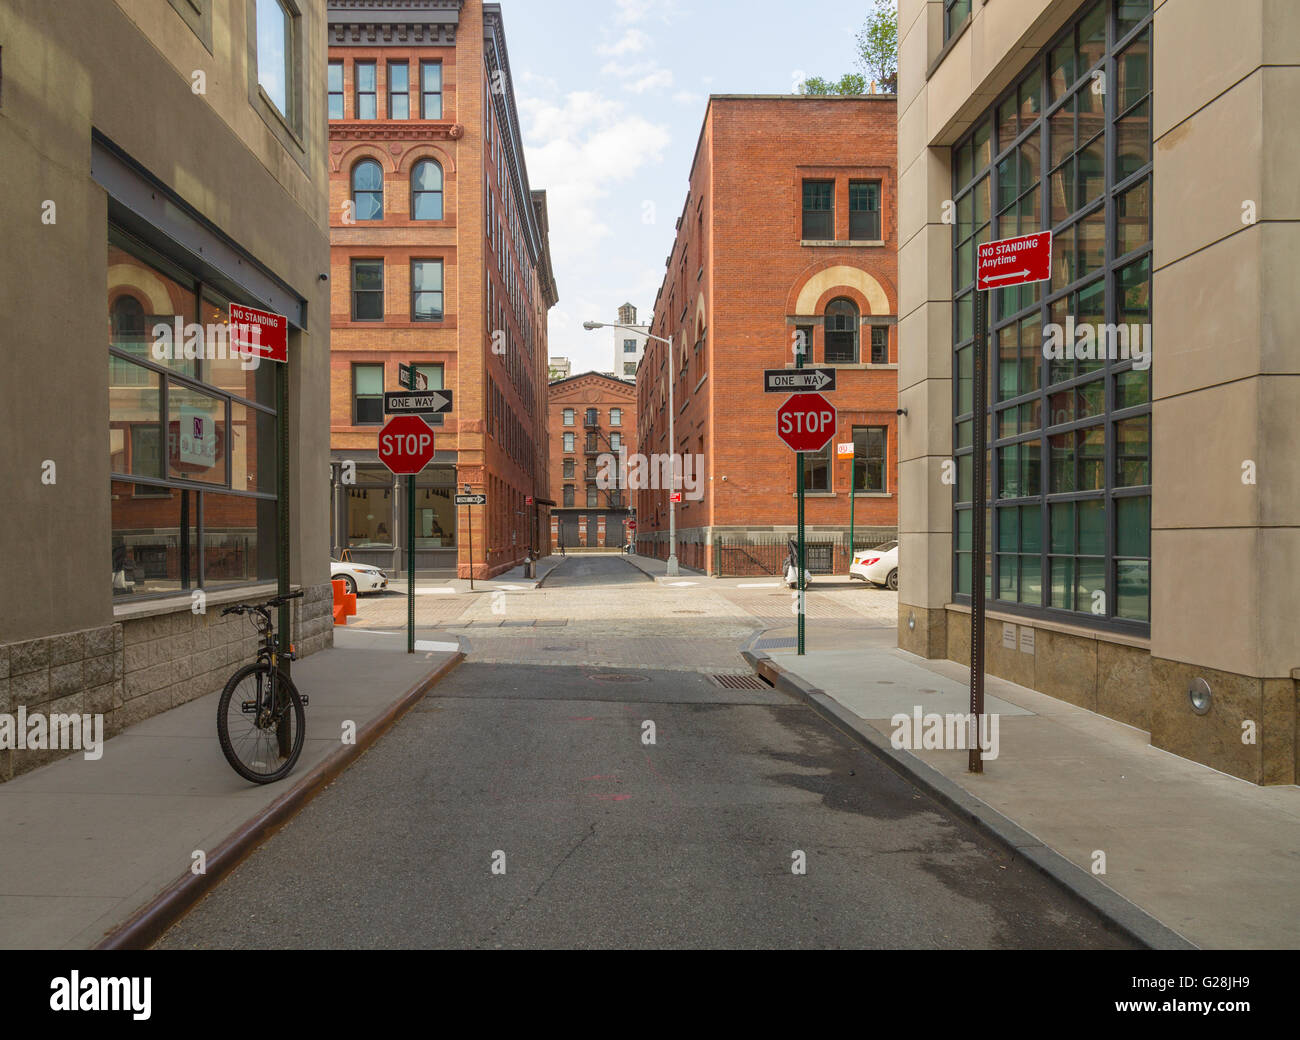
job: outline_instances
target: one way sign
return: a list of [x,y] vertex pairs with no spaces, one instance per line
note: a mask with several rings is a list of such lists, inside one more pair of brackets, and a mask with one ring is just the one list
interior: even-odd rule
[[423,393],[413,392],[397,392],[385,394],[385,413],[391,415],[418,414],[441,414],[451,412],[453,407],[453,396],[451,391],[428,391]]
[[836,390],[836,369],[797,369],[765,370],[765,393],[798,393],[832,391]]

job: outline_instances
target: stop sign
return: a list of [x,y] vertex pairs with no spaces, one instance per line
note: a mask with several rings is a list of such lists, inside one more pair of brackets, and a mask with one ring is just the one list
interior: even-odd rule
[[777,409],[777,431],[782,440],[795,452],[816,452],[825,447],[835,433],[837,425],[837,415],[835,407],[819,393],[793,394]]
[[380,461],[396,475],[417,475],[428,465],[435,453],[435,443],[434,432],[419,415],[405,415],[392,418],[380,433],[378,451]]

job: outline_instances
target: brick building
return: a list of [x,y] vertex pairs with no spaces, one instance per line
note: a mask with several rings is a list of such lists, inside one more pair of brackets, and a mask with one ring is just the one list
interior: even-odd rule
[[[594,371],[552,383],[549,388],[550,498],[556,505],[551,516],[551,540],[553,551],[562,543],[567,549],[604,547],[621,548],[628,540],[627,522],[632,504],[617,467],[611,463],[623,453],[635,451],[637,408],[636,389],[631,383]],[[601,479],[602,461],[609,469],[609,477]]]
[[[814,571],[847,570],[851,474],[857,545],[874,544],[895,535],[897,511],[896,103],[893,97],[715,96],[710,99],[690,176],[690,187],[655,308],[652,335],[673,340],[671,364],[666,345],[651,339],[637,375],[640,452],[647,457],[669,454],[668,378],[674,379],[676,451],[682,454],[684,500],[678,507],[679,562],[712,573],[752,573],[773,567],[795,525],[796,458],[776,435],[775,412],[783,398],[763,393],[763,370],[794,366],[797,345],[806,343],[805,363],[837,368],[839,429],[825,453],[805,456],[810,565]],[[668,557],[669,481],[645,481],[659,486],[634,488],[640,523],[638,549],[662,559]],[[836,461],[835,443],[856,443],[855,460]]]
[[451,390],[455,410],[434,421],[438,454],[416,483],[416,567],[421,574],[470,576],[466,510],[454,508],[454,494],[466,485],[488,496],[488,507],[473,511],[473,574],[481,578],[522,562],[530,547],[546,544],[547,516],[525,507],[529,498],[544,499],[548,485],[546,444],[547,314],[558,298],[550,261],[545,193],[530,188],[499,5],[467,0],[329,0],[329,87],[332,323],[331,381],[332,545],[356,561],[405,570],[406,522],[405,481],[396,480],[377,460],[377,433],[384,422],[383,393],[399,389],[398,365],[413,364],[431,388]]

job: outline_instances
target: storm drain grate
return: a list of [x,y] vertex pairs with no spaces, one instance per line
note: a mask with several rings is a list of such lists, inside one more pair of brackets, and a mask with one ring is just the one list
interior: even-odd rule
[[649,681],[649,677],[640,675],[624,673],[604,673],[602,674],[593,674],[588,676],[589,679],[596,682],[609,683],[644,683]]
[[759,650],[779,649],[797,647],[797,637],[779,637],[760,640],[754,645],[754,649]]
[[765,690],[770,687],[758,676],[751,674],[742,674],[720,673],[708,676],[713,684],[723,689],[746,689]]

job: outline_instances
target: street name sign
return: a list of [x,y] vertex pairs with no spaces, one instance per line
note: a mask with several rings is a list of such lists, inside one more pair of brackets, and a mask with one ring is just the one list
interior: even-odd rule
[[487,503],[487,496],[482,494],[472,495],[459,495],[455,496],[455,506],[485,506]]
[[453,395],[451,391],[438,390],[423,393],[411,392],[390,392],[385,394],[385,413],[392,415],[407,415],[440,414],[452,412],[453,406]]
[[797,369],[765,370],[765,393],[793,393],[831,391],[836,390],[836,369]]
[[431,462],[436,450],[434,432],[423,419],[416,415],[403,415],[391,419],[379,434],[378,459],[395,475],[413,476],[419,473]]
[[231,328],[231,352],[248,356],[283,363],[288,362],[287,344],[288,318],[284,316],[232,303],[229,308],[229,321]]
[[413,365],[399,364],[399,385],[408,390],[419,391],[428,391],[428,377],[423,373],[417,372]]
[[977,290],[989,290],[1046,280],[1051,278],[1052,231],[1004,239],[979,245],[977,255]]
[[822,395],[814,393],[802,393],[791,396],[777,409],[777,431],[782,440],[796,453],[821,451],[832,438],[837,428],[837,413],[835,407]]

